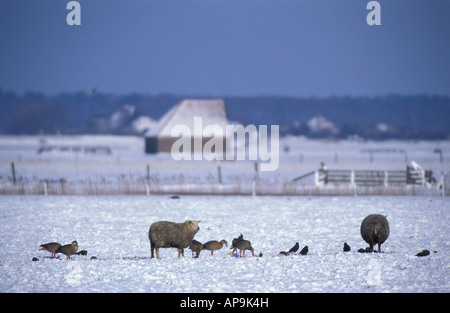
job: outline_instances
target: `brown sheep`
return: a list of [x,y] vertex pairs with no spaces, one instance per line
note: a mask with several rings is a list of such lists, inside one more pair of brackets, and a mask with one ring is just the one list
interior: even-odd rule
[[385,242],[385,241],[389,236],[390,232],[389,225],[388,221],[385,216],[377,214],[368,215],[362,222],[360,230],[362,238],[369,244],[369,252],[373,252],[373,248],[375,244],[378,244],[378,252],[381,252],[381,244]]
[[181,254],[184,258],[184,248],[187,248],[191,243],[196,233],[198,232],[199,228],[198,223],[201,221],[192,221],[188,220],[183,223],[177,223],[166,221],[159,221],[151,224],[148,235],[149,236],[151,252],[151,258],[154,258],[154,252],[156,248],[156,258],[160,259],[159,252],[159,248],[168,248],[172,247],[178,249],[178,258]]

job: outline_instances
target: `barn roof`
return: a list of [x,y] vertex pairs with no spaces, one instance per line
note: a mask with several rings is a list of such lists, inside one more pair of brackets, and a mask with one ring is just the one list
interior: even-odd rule
[[170,137],[172,128],[176,125],[187,125],[192,131],[194,128],[194,117],[202,117],[202,122],[203,126],[214,124],[218,125],[224,129],[227,123],[227,119],[224,101],[220,99],[185,99],[179,103],[165,114],[159,121],[158,127],[156,127],[146,136]]

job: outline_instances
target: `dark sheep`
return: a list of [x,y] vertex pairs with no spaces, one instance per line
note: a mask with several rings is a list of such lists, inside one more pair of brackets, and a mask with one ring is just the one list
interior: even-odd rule
[[201,221],[192,221],[188,220],[183,223],[177,223],[166,221],[159,221],[151,224],[148,235],[149,236],[151,252],[151,258],[155,257],[154,253],[156,248],[156,258],[160,259],[159,252],[160,248],[178,248],[178,258],[181,254],[184,258],[184,248],[187,248],[191,243],[195,235],[199,229],[198,223]]
[[362,238],[369,244],[369,252],[373,252],[373,248],[375,244],[378,244],[378,252],[381,252],[381,244],[383,244],[389,236],[390,232],[388,220],[385,216],[378,214],[370,214],[362,221],[360,230]]

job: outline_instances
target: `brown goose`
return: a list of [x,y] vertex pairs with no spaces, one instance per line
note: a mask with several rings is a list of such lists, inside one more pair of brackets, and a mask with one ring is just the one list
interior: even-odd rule
[[211,255],[213,255],[213,251],[221,249],[223,246],[224,244],[227,248],[227,241],[223,239],[223,240],[219,241],[221,242],[215,241],[210,241],[203,244],[203,250],[209,250],[211,251]]
[[71,254],[72,255],[76,253],[78,249],[78,245],[77,241],[73,241],[71,244],[67,244],[60,247],[56,250],[56,253],[62,253],[66,255],[67,256],[67,260],[71,258]]
[[194,258],[194,251],[196,254],[195,258],[199,258],[199,255],[201,251],[203,248],[203,244],[198,241],[194,240],[190,243],[189,249],[192,250],[192,255]]
[[255,256],[253,247],[251,246],[251,242],[247,240],[242,239],[235,242],[231,247],[231,249],[239,249],[239,255],[241,256],[243,251],[243,255],[245,258],[245,250],[249,250],[251,251],[253,256]]
[[[243,235],[242,232],[238,238],[234,238],[232,241],[232,248],[234,244],[238,241],[243,239]],[[235,247],[232,252],[234,254],[237,250]]]
[[61,246],[62,245],[56,242],[48,242],[50,243],[41,244],[40,247],[42,247],[38,250],[46,250],[50,252],[52,256],[51,255],[52,259],[56,256],[57,249],[58,250]]

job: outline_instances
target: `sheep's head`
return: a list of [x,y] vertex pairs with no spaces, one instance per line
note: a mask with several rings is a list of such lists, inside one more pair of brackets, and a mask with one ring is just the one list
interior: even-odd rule
[[188,227],[194,234],[198,232],[200,228],[199,229],[198,223],[199,225],[200,221],[192,221],[189,220],[185,221],[185,223]]

